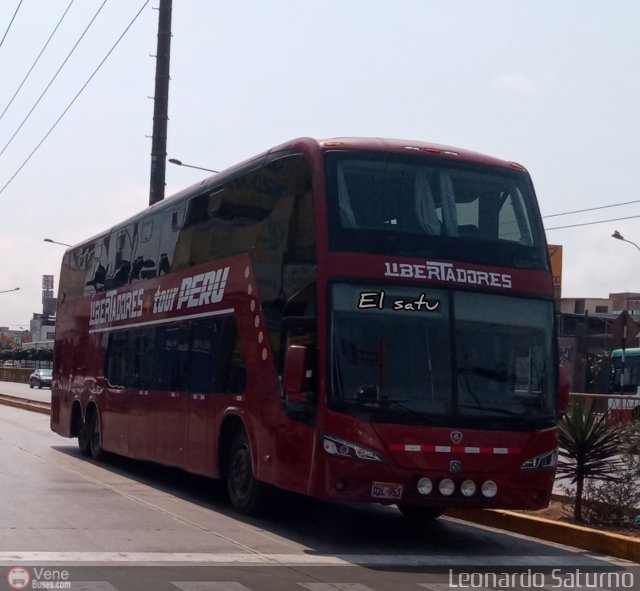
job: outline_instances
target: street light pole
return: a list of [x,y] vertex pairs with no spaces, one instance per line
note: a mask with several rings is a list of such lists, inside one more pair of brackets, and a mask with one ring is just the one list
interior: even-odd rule
[[12,289],[0,291],[0,294],[5,293],[13,292],[16,291],[20,290],[20,287],[17,287]]
[[56,241],[49,238],[46,238],[42,240],[45,242],[61,245],[66,247],[70,247],[73,246],[69,244]]
[[174,160],[173,158],[168,160],[169,163],[180,166],[201,170],[214,173],[219,173],[220,171],[215,170],[201,167],[187,164],[183,163],[181,160],[175,159]]
[[[621,394],[624,394],[625,362],[625,352],[627,336],[628,306],[629,299],[627,296],[627,306],[626,306],[623,329],[622,338],[621,372],[620,387]],[[618,240],[630,243],[640,252],[640,246],[634,242],[624,238],[616,229],[612,235],[612,237]]]
[[612,235],[612,237],[618,240],[630,243],[631,244],[637,249],[640,251],[640,246],[634,242],[630,240],[626,239],[616,230]]

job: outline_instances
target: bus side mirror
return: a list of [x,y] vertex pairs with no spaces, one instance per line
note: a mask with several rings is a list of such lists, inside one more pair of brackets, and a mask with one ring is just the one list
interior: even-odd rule
[[291,403],[302,404],[308,404],[311,400],[311,393],[309,390],[309,382],[312,377],[313,371],[311,367],[311,356],[309,348],[305,346],[295,345],[291,345],[287,351],[285,363],[284,378],[284,389],[286,400]]
[[559,388],[558,395],[558,418],[561,419],[565,414],[567,410],[569,402],[570,384],[568,371],[565,367],[561,366],[559,368],[559,375],[558,384]]

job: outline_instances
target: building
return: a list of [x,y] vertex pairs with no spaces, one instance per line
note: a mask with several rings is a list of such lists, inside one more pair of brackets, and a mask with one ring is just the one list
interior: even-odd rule
[[33,341],[49,341],[54,339],[55,333],[55,316],[52,316],[34,313],[30,323],[30,331]]
[[[571,381],[571,390],[577,392],[606,392],[608,388],[608,353],[621,346],[619,334],[616,334],[616,324],[620,324],[620,315],[627,310],[631,318],[640,324],[640,294],[633,292],[610,293],[608,298],[562,298],[560,305],[558,339],[561,364],[568,368]],[[636,338],[627,340],[627,346],[640,346]]]
[[[587,314],[591,316],[601,316],[613,314],[613,303],[611,297],[607,298],[561,298],[560,314],[577,314],[582,315]],[[620,313],[619,311],[616,315]]]
[[12,350],[19,349],[23,344],[31,342],[31,338],[30,331],[24,330],[11,330],[7,327],[0,327],[0,349],[5,350]]
[[628,312],[635,320],[640,321],[640,293],[632,292],[625,292],[621,293],[610,293],[609,296],[612,302],[612,309],[614,314],[619,315],[623,310],[627,310]]

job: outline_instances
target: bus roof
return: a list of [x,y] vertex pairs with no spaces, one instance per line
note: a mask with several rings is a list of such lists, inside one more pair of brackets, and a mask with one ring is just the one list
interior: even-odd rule
[[[640,348],[625,348],[624,351],[625,356],[640,356]],[[623,349],[617,349],[612,351],[611,357],[614,358],[622,357]]]
[[445,145],[436,144],[413,140],[370,138],[335,138],[326,140],[317,140],[320,149],[341,149],[371,151],[385,151],[403,153],[420,153],[437,157],[521,170],[525,170],[522,165],[469,150]]
[[181,190],[149,207],[145,208],[114,226],[103,231],[69,248],[68,251],[73,251],[111,233],[118,228],[123,227],[145,216],[150,210],[157,211],[165,207],[171,207],[182,197],[204,191],[218,184],[261,161],[270,154],[286,151],[297,151],[309,154],[323,152],[329,150],[378,151],[407,154],[417,154],[427,157],[498,167],[527,172],[522,165],[476,152],[455,147],[412,140],[353,137],[345,137],[329,139],[316,139],[303,137],[295,139],[274,147],[234,165]]

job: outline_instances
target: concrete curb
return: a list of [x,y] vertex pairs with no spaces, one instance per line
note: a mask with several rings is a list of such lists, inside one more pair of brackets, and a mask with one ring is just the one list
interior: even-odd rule
[[446,515],[459,519],[524,535],[581,549],[640,563],[640,538],[636,538],[575,525],[505,510],[484,510],[455,508],[446,510]]
[[30,400],[7,395],[0,394],[0,403],[5,405],[41,413],[44,414],[50,414],[50,403]]
[[[450,508],[445,514],[454,518],[482,525],[525,535],[535,538],[640,563],[640,539],[547,519],[505,510],[489,510]],[[2,404],[50,415],[50,404],[0,394],[0,404]]]

